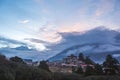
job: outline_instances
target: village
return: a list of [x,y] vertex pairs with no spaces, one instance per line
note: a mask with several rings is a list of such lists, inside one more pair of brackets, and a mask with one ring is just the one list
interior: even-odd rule
[[[83,57],[85,56],[81,53],[77,56],[72,54],[63,58],[64,59],[53,61],[47,61],[49,60],[45,61],[49,68],[51,72],[57,72],[68,73],[72,73],[76,71],[77,71],[78,68],[81,68],[83,72],[85,72],[87,67],[88,67],[88,66],[93,68],[94,70],[96,63],[95,62],[91,60],[89,56]],[[32,66],[36,66],[36,67],[40,65],[40,62],[38,61],[34,62],[30,59],[24,59],[24,61],[27,65]],[[101,72],[102,70],[104,74],[106,71],[108,75],[110,73],[108,72],[112,69],[107,67],[103,67],[102,68],[103,64],[99,65],[101,66]],[[118,71],[117,69],[115,73],[119,73],[119,69]],[[120,69],[120,65],[118,64],[115,65],[119,66]]]
[[[55,72],[59,72],[72,73],[73,69],[78,69],[76,68],[81,67],[85,73],[85,71],[87,66],[90,66],[94,68],[94,65],[92,64],[87,64],[83,61],[85,60],[80,59],[79,57],[72,54],[66,57],[61,60],[56,61],[52,62],[48,62],[49,67],[51,70],[51,71]],[[80,55],[82,55],[81,53]]]
[[[73,68],[76,69],[79,67],[81,67],[85,73],[85,71],[87,66],[90,66],[94,68],[94,66],[91,60],[90,64],[89,62],[87,65],[83,59],[83,55],[82,52],[79,56],[79,57],[72,54],[66,57],[61,60],[51,61],[52,62],[48,61],[47,60],[47,64],[52,72],[61,72],[68,73],[72,73]],[[30,59],[24,59],[24,62],[29,65],[32,66],[38,66],[40,63],[38,61],[34,62]],[[80,58],[81,56],[81,60]]]

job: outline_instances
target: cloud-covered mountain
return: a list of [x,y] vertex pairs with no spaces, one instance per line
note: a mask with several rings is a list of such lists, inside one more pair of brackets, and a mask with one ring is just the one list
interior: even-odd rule
[[24,58],[29,58],[35,60],[39,60],[46,59],[46,55],[44,54],[43,54],[34,48],[33,48],[27,44],[26,43],[14,40],[1,36],[0,37],[0,54],[3,54],[7,56],[8,57],[18,56]]
[[8,47],[0,48],[0,53],[6,55],[9,59],[9,57],[18,56],[24,59],[33,59],[34,61],[38,60],[42,60],[48,58],[47,55],[40,52],[34,49],[30,49],[26,46],[19,46],[21,47],[11,48]]
[[100,44],[94,43],[96,44],[91,44],[77,45],[71,47],[66,49],[54,56],[49,59],[51,61],[60,60],[65,57],[69,55],[73,54],[78,56],[80,52],[84,53],[85,56],[89,56],[94,60],[97,62],[100,62],[104,60],[106,55],[111,54],[115,57],[119,59],[120,59],[120,46],[116,45],[106,44]]
[[100,28],[96,28],[92,30],[86,32],[82,34],[80,33],[62,33],[63,38],[64,38],[63,42],[60,43],[54,46],[54,48],[55,50],[60,49],[63,51],[61,52],[60,52],[54,56],[49,59],[49,60],[53,61],[51,60],[57,60],[61,59],[66,56],[72,54],[78,55],[79,52],[83,52],[84,54],[92,57],[93,59],[98,61],[99,62],[104,59],[105,55],[110,54],[114,54],[112,55],[118,58],[120,58],[120,42],[119,44],[120,38],[120,33],[117,31],[111,30],[104,28],[98,27]]
[[[87,31],[83,33],[76,32],[68,33],[59,33],[62,37],[62,41],[58,43],[54,44],[49,44],[46,46],[48,50],[43,51],[39,51],[34,48],[29,47],[29,45],[25,44],[25,43],[9,39],[1,37],[0,38],[0,45],[3,47],[0,47],[0,52],[8,57],[17,56],[19,56],[23,58],[30,58],[34,60],[37,60],[48,59],[52,61],[55,60],[59,60],[68,55],[73,54],[78,55],[79,52],[83,52],[84,54],[89,56],[93,59],[98,62],[103,61],[105,56],[108,54],[112,54],[114,57],[119,58],[120,58],[120,32],[114,30],[110,30],[105,28],[98,27],[100,28],[97,28]],[[4,47],[2,46],[5,45]]]

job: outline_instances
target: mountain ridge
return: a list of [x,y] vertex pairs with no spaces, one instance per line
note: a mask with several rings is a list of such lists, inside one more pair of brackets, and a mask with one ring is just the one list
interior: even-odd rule
[[[120,37],[120,32],[114,30],[110,30],[105,28],[99,28],[101,27],[97,28],[96,28],[92,30],[87,31],[86,33],[82,34],[78,35],[80,34],[75,35],[74,33],[75,36],[67,34],[65,34],[65,39],[67,39],[66,43],[64,42],[63,41],[63,45],[65,44],[66,46],[67,42],[67,41],[72,44],[73,41],[74,44],[72,45],[65,48],[67,49],[64,49],[60,52],[58,53],[54,56],[48,59],[51,60],[56,56],[61,55],[59,54],[63,55],[61,54],[67,54],[67,52],[71,50],[71,51],[72,52],[72,50],[74,50],[73,52],[75,53],[69,53],[70,54],[75,54],[76,52],[75,48],[86,45],[87,46],[93,45],[90,47],[94,46],[94,48],[96,44],[96,46],[100,46],[101,47],[96,50],[97,51],[101,51],[98,49],[101,49],[102,50],[103,48],[103,53],[102,51],[101,54],[106,52],[106,54],[114,54],[112,53],[117,54],[119,53],[114,53],[115,51],[119,52],[120,55],[120,45],[119,40],[120,42],[120,38],[119,35]],[[95,49],[94,49],[90,52],[86,51],[88,50],[84,51],[80,51],[78,52],[92,53],[90,54],[94,53]],[[107,51],[104,51],[104,49],[105,47]],[[96,53],[100,53],[101,52],[96,52]],[[55,58],[57,59],[60,57]],[[116,37],[117,35],[117,39]],[[71,42],[70,40],[71,38]],[[89,46],[88,48],[90,48]]]
[[[85,54],[89,53],[90,54],[94,54],[93,57],[95,54],[93,53],[101,53],[101,54],[104,52],[100,52],[103,50],[105,53],[105,49],[107,54],[107,52],[112,53],[114,53],[114,55],[117,54],[118,58],[119,56],[119,54],[118,54],[120,49],[120,32],[117,31],[99,27],[85,32],[83,33],[77,32],[63,33],[59,33],[62,37],[62,41],[60,43],[47,45],[48,50],[44,51],[38,51],[34,49],[29,49],[29,47],[25,44],[19,42],[15,42],[14,40],[12,41],[8,39],[5,40],[4,45],[5,43],[9,43],[13,44],[13,47],[14,47],[14,44],[18,44],[22,45],[18,47],[17,48],[0,48],[0,52],[11,57],[12,56],[19,56],[23,58],[29,58],[37,60],[44,60],[49,59],[61,53],[61,54],[63,53],[67,55],[68,54],[76,53],[76,52],[78,53],[76,49],[74,48],[76,48],[83,45],[84,46],[80,48],[79,52],[84,52]],[[4,39],[0,37],[0,41],[3,42]],[[68,53],[67,54],[67,49],[69,52],[69,50],[72,52]],[[71,50],[68,48],[72,48],[73,46],[73,49]],[[61,51],[63,51],[66,50],[66,53]],[[118,53],[115,53],[116,50]],[[99,58],[101,58],[100,56]],[[95,48],[96,47],[98,48]]]

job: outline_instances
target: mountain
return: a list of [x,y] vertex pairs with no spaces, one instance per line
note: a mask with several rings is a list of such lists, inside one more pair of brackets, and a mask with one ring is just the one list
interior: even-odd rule
[[[85,56],[86,55],[90,56],[91,58],[97,62],[102,62],[107,54],[112,54],[112,55],[120,60],[120,33],[119,31],[111,30],[101,27],[100,27],[87,31],[80,33],[82,32],[73,32],[61,33],[57,33],[61,35],[62,39],[59,43],[54,44],[50,44],[46,43],[44,44],[48,44],[46,46],[47,50],[41,51],[36,50],[38,49],[32,48],[32,49],[27,46],[30,46],[22,42],[18,41],[17,41],[3,37],[0,36],[0,52],[8,57],[18,56],[22,58],[27,58],[35,60],[45,60],[47,59],[51,61],[57,60],[61,60],[62,58],[67,56],[68,55],[73,54],[78,55],[78,53],[83,52]],[[41,40],[40,42],[42,43]]]
[[83,45],[77,45],[64,50],[56,55],[48,59],[51,61],[61,60],[63,58],[68,56],[69,55],[73,54],[77,56],[80,54],[78,53],[82,53],[80,52],[84,53],[85,56],[90,56],[90,59],[91,57],[94,61],[99,62],[105,61],[104,60],[106,55],[111,54],[115,57],[119,59],[120,61],[120,46],[107,44],[87,44]]
[[82,34],[80,33],[62,33],[62,34],[64,41],[54,46],[55,48],[53,49],[57,49],[57,45],[62,51],[63,52],[57,52],[59,53],[54,56],[48,59],[51,61],[58,60],[60,60],[65,57],[71,54],[79,55],[77,54],[81,52],[84,53],[86,55],[90,56],[91,58],[97,62],[99,62],[103,61],[106,55],[108,54],[112,54],[112,55],[120,60],[120,32],[114,30],[110,30],[105,28],[98,27],[100,28],[96,28],[92,30],[90,30]]
[[20,47],[12,48],[8,47],[0,48],[0,54],[2,54],[7,55],[5,56],[9,58],[10,57],[18,56],[24,59],[31,59],[35,61],[42,60],[47,58],[46,55],[45,55],[41,53],[35,49],[30,49],[26,46],[18,46]]

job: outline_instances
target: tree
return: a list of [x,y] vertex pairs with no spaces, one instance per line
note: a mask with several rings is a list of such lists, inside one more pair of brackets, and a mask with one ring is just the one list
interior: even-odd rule
[[84,57],[83,53],[80,53],[78,57],[79,60],[84,61]]
[[74,72],[78,74],[83,74],[83,70],[82,67],[78,67],[76,71]]
[[50,72],[49,67],[47,64],[47,62],[43,60],[44,61],[40,61],[40,65],[38,67],[45,70]]
[[94,64],[94,62],[88,57],[90,56],[86,56],[85,61],[86,64]]
[[10,66],[9,64],[11,64],[9,62],[4,55],[0,54],[0,80],[15,80],[14,73],[13,75],[14,71]]
[[16,57],[12,57],[11,56],[10,61],[12,61],[20,63],[25,63],[22,58],[15,56]]
[[0,68],[0,80],[15,80],[15,77],[10,68],[4,65],[1,65]]
[[94,68],[95,66],[94,70],[95,68],[95,74],[98,75],[102,75],[103,73],[102,66],[98,64],[95,64]]
[[72,71],[73,73],[77,70],[76,69],[73,65],[72,67]]
[[93,67],[89,66],[87,66],[85,72],[85,76],[93,75],[94,74],[94,70]]
[[8,64],[8,61],[4,55],[0,54],[0,64]]
[[116,71],[120,70],[118,68],[118,64],[119,64],[118,60],[112,57],[112,55],[108,55],[107,54],[106,59],[103,63],[104,68],[106,69],[105,72],[107,74],[116,74]]

